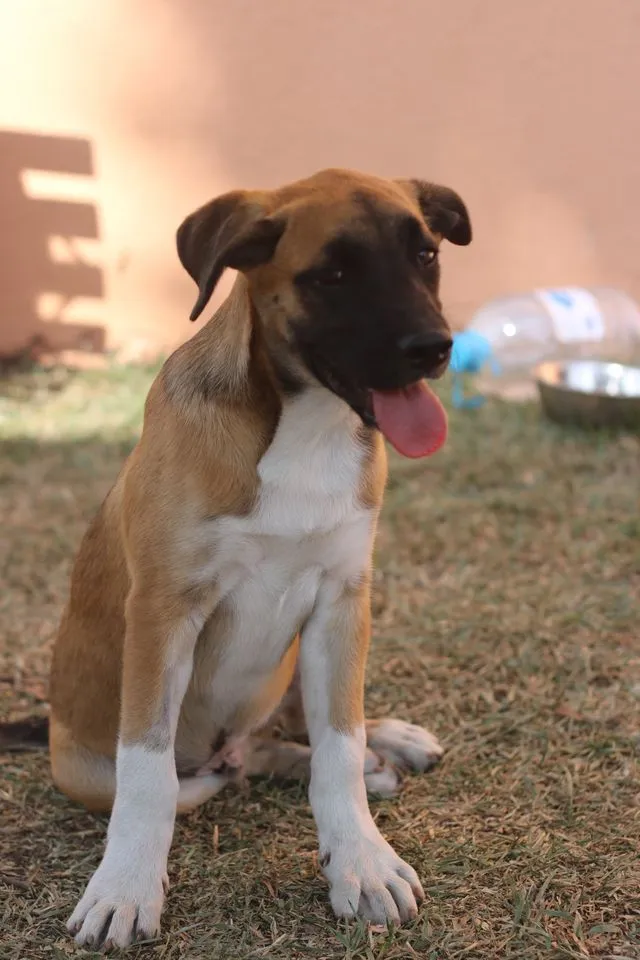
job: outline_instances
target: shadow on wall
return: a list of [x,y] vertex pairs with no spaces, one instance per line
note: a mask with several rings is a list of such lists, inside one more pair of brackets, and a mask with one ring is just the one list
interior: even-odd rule
[[92,145],[87,139],[34,134],[15,131],[0,131],[0,206],[3,222],[0,238],[0,340],[4,356],[18,355],[28,351],[37,355],[47,351],[71,349],[96,353],[105,349],[105,331],[98,318],[104,291],[103,271],[95,259],[100,237],[97,207],[90,197],[95,187]]

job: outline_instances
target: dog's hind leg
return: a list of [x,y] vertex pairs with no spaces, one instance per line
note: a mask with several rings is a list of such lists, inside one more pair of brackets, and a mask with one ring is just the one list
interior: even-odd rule
[[[375,774],[375,757],[378,763],[378,771],[384,764],[390,764],[397,770],[410,770],[424,772],[438,763],[444,752],[436,737],[427,729],[395,718],[367,719],[365,723],[367,751],[365,766],[365,776],[368,792],[390,795],[398,790],[381,790],[374,785],[379,778]],[[269,732],[278,731],[283,740],[289,737],[295,740],[308,740],[302,701],[299,670],[297,670],[284,698],[268,727]],[[284,752],[281,762],[286,764],[288,754]],[[399,781],[396,776],[396,788]]]
[[[246,752],[244,772],[248,777],[272,777],[276,779],[309,781],[311,770],[311,748],[305,744],[268,737],[257,737],[251,738]],[[365,764],[364,773],[366,786],[369,793],[387,797],[396,795],[400,781],[398,774],[391,765],[385,762],[372,750],[368,749],[365,755]]]
[[256,736],[251,738],[247,746],[244,760],[243,773],[249,777],[273,777],[277,779],[294,780],[308,780],[310,776],[310,760],[311,754],[310,747],[304,744],[267,737]]
[[197,808],[221,791],[229,781],[228,777],[223,774],[214,772],[203,776],[195,776],[180,778],[177,802],[177,813],[182,814]]
[[78,743],[65,726],[52,717],[50,721],[50,754],[52,777],[56,786],[71,799],[94,812],[106,812],[111,809],[115,795],[116,785],[115,761],[109,757],[98,753]]
[[[53,779],[57,787],[73,800],[96,812],[110,812],[116,792],[116,772],[115,761],[111,758],[97,753],[77,743],[63,726],[52,718],[50,729],[51,762]],[[177,814],[185,813],[196,808],[218,793],[228,782],[228,777],[217,772],[204,776],[179,778]]]

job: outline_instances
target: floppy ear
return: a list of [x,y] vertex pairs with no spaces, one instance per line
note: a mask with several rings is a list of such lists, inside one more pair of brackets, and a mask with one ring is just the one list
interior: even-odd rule
[[452,189],[417,179],[395,181],[418,202],[424,218],[431,230],[456,245],[468,245],[472,238],[472,230],[468,211],[460,196]]
[[225,268],[244,270],[266,263],[273,256],[277,244],[285,228],[285,220],[266,217],[265,198],[259,194],[246,191],[232,191],[205,205],[186,218],[177,231],[177,249],[181,264],[198,285],[199,295],[189,317],[193,322],[206,307]]

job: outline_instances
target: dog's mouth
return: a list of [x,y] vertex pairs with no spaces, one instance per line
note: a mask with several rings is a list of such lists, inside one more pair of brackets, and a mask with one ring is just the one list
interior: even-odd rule
[[406,457],[417,458],[429,456],[438,451],[446,441],[448,425],[446,413],[438,397],[424,380],[420,380],[407,387],[390,391],[370,391],[372,406],[377,427],[397,451]]
[[396,389],[347,388],[334,371],[325,367],[318,377],[325,386],[348,403],[358,414],[366,425],[379,429],[392,446],[402,455],[411,458],[428,457],[438,451],[446,441],[448,425],[446,412],[439,399],[423,378]]

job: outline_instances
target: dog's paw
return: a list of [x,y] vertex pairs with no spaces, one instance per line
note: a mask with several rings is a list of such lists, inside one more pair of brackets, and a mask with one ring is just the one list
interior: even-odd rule
[[371,749],[367,749],[365,757],[365,771],[364,776],[367,792],[371,794],[386,798],[396,796],[399,791],[401,779],[397,770],[389,763]]
[[386,719],[367,722],[367,745],[370,750],[399,769],[409,769],[422,772],[435,765],[441,758],[444,752],[436,738],[427,729],[396,719]]
[[80,946],[97,949],[124,948],[135,942],[154,938],[160,931],[160,919],[168,883],[166,874],[150,872],[143,863],[133,865],[127,868],[114,868],[104,861],[91,880],[67,924],[67,928]]
[[319,862],[330,885],[330,901],[336,916],[352,918],[357,915],[374,924],[396,925],[416,917],[419,903],[424,897],[422,886],[413,868],[400,858],[372,824],[372,829],[365,834],[331,844],[321,851]]

